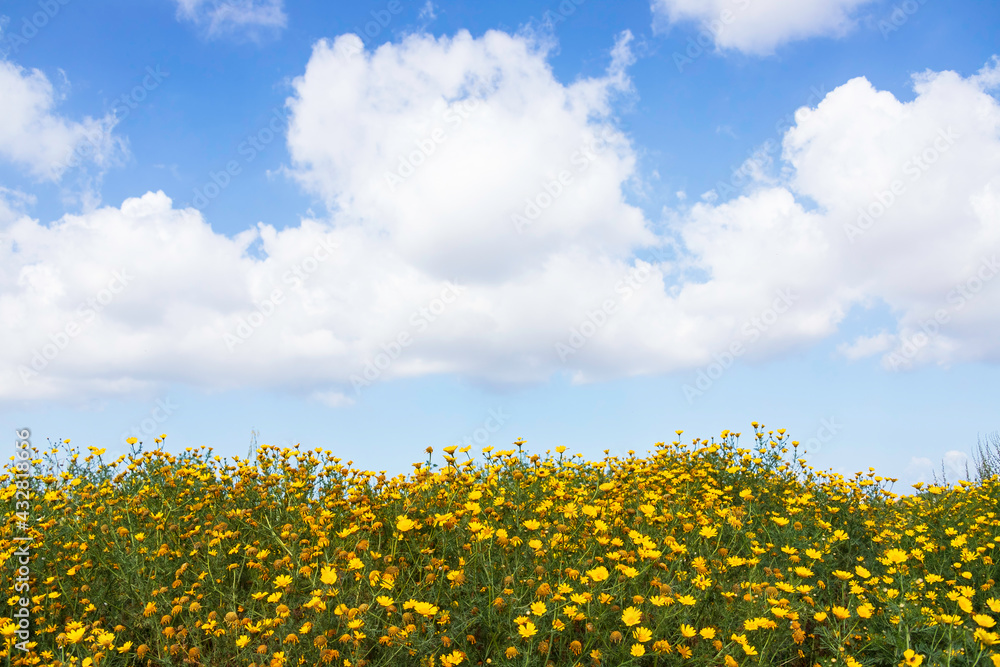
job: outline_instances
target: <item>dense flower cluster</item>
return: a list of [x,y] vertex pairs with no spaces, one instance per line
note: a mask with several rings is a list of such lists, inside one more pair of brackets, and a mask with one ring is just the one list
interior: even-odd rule
[[[642,665],[743,666],[1000,665],[996,549],[1000,539],[1000,482],[995,478],[898,496],[872,468],[849,479],[808,467],[786,434],[754,424],[754,448],[738,447],[739,433],[722,432],[720,440],[660,443],[647,455],[588,462],[559,448],[543,457],[526,454],[519,439],[510,450],[483,449],[484,461],[456,459],[469,449],[445,448],[444,464],[416,463],[412,475],[393,477],[355,469],[326,451],[261,447],[255,460],[225,461],[200,448],[175,456],[159,448],[104,464],[95,448],[82,464],[72,449],[68,469],[36,477],[29,530],[33,537],[30,562],[31,636],[27,652],[16,648],[18,623],[0,607],[0,658],[12,665],[209,665],[272,666]],[[0,535],[5,583],[18,547],[13,476],[0,476],[0,493],[7,507]],[[9,584],[7,603],[12,610],[19,596]]]

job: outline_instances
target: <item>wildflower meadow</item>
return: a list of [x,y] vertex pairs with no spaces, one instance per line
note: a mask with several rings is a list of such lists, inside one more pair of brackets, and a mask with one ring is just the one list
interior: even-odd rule
[[[751,448],[739,446],[740,434],[723,431],[718,439],[657,443],[647,456],[607,457],[592,463],[560,446],[542,456],[526,452],[521,438],[507,451],[484,447],[480,461],[467,448],[446,447],[439,462],[431,448],[410,474],[394,476],[362,470],[322,449],[260,447],[255,459],[228,461],[201,447],[174,456],[158,446],[105,463],[96,447],[84,458],[66,442],[34,455],[31,481],[17,483],[12,465],[0,479],[4,510],[0,546],[5,604],[0,610],[0,665],[207,665],[252,667],[298,665],[452,667],[458,665],[535,666],[915,666],[1000,666],[998,565],[1000,477],[924,486],[905,496],[892,492],[893,482],[870,469],[849,479],[811,468],[785,430],[769,431],[755,422]],[[15,495],[31,495],[30,517],[18,516]]]

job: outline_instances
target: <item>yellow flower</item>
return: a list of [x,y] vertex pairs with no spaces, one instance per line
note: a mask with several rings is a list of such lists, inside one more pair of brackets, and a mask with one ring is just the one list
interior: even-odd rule
[[904,660],[900,664],[909,667],[918,667],[923,663],[924,657],[923,655],[917,654],[911,649],[907,649],[904,653]]
[[652,637],[652,632],[650,629],[643,627],[638,627],[633,632],[633,637],[637,642],[644,643],[650,641]]
[[522,525],[529,530],[537,530],[541,526],[540,522],[534,519],[531,519],[524,521]]
[[382,595],[376,598],[376,601],[383,607],[388,607],[393,605],[394,601],[392,597]]
[[414,528],[415,522],[410,519],[405,515],[398,515],[397,518],[396,528],[401,532],[406,532]]
[[331,585],[337,582],[337,576],[335,568],[328,566],[326,566],[321,569],[321,580],[323,584]]
[[686,638],[690,638],[695,636],[696,632],[694,628],[690,625],[686,624],[681,624],[680,629],[681,634]]
[[960,597],[957,602],[962,611],[966,613],[972,613],[973,609],[972,603],[968,598],[964,597]]
[[543,616],[547,612],[547,608],[544,602],[539,601],[534,603],[530,605],[531,611],[534,615],[539,617]]
[[66,635],[68,642],[75,644],[81,641],[85,632],[85,627],[81,627],[69,632],[67,632]]
[[866,604],[859,606],[856,611],[857,611],[859,617],[866,619],[871,618],[873,613],[874,609],[871,605],[866,603]]
[[704,639],[709,640],[713,639],[716,634],[716,630],[711,627],[707,627],[700,630],[699,633]]
[[886,560],[893,564],[900,564],[904,562],[909,558],[905,551],[898,549],[890,549],[885,554]]
[[641,613],[635,606],[629,606],[622,612],[622,622],[626,625],[630,627],[639,623],[641,619]]
[[466,656],[464,653],[456,649],[451,654],[440,658],[443,667],[454,667],[460,664]]
[[279,575],[274,579],[274,584],[276,588],[284,588],[290,585],[293,580],[291,576],[287,575]]
[[426,617],[431,617],[438,613],[439,609],[438,607],[430,603],[424,602],[417,602],[411,606],[419,614]]
[[972,617],[975,622],[980,626],[986,628],[990,628],[994,627],[996,623],[994,619],[988,615],[984,614],[977,614]]
[[1000,636],[996,633],[991,633],[982,628],[977,628],[973,634],[974,638],[986,646],[992,646],[1000,643]]
[[600,566],[594,569],[590,570],[589,569],[586,573],[589,578],[596,582],[607,580],[609,576],[608,570],[604,566]]
[[537,633],[537,628],[532,622],[528,621],[518,627],[518,632],[522,638],[527,639],[533,636]]
[[818,612],[814,614],[814,618],[817,622],[821,622],[821,623],[826,620],[827,616],[826,612]]
[[630,654],[635,657],[639,657],[645,654],[645,647],[641,644],[633,644],[630,650]]
[[831,611],[835,617],[839,620],[844,620],[850,617],[850,612],[845,608],[841,606],[834,606]]

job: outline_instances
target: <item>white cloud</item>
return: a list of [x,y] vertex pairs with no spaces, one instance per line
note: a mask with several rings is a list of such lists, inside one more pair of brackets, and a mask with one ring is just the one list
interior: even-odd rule
[[652,0],[651,8],[654,14],[654,27],[660,29],[664,21],[670,24],[688,21],[697,23],[709,44],[714,43],[718,49],[730,49],[757,55],[771,54],[777,46],[790,42],[819,36],[838,37],[846,35],[855,24],[852,14],[854,10],[874,0],[688,0]]
[[838,345],[837,351],[851,361],[869,357],[876,354],[884,352],[892,347],[895,342],[895,336],[886,332],[882,332],[872,336],[861,336],[856,338],[854,342],[849,344],[843,343]]
[[[492,30],[478,40],[462,30],[454,39],[413,36],[362,58],[352,55],[359,39],[351,34],[317,45],[304,75],[296,81],[288,143],[298,179],[334,208],[361,222],[369,232],[389,234],[397,251],[412,265],[441,278],[463,276],[493,280],[522,273],[568,245],[593,254],[623,257],[633,247],[654,240],[639,210],[624,204],[620,186],[634,171],[634,157],[626,139],[610,122],[611,96],[630,87],[624,71],[630,60],[627,34],[617,42],[607,76],[563,86],[554,79],[542,47]],[[511,215],[524,213],[527,199],[536,199],[562,170],[575,175],[572,194],[558,195],[542,220],[517,233]],[[592,160],[583,153],[602,134],[609,138],[608,147]]]
[[969,477],[976,477],[976,472],[973,466],[969,466],[969,458],[967,454],[957,450],[948,450],[937,464],[928,458],[922,457],[912,457],[905,473],[909,479],[911,484],[922,482],[928,484],[935,482],[942,483],[946,482],[950,485],[955,485],[959,480],[972,481]]
[[437,17],[435,9],[435,6],[431,0],[427,0],[420,10],[418,17],[423,20],[433,20]]
[[354,404],[355,400],[342,392],[336,391],[317,391],[312,395],[312,399],[329,407],[337,408],[349,406]]
[[[1000,358],[1000,341],[990,334],[1000,323],[1000,289],[989,283],[956,308],[947,295],[1000,240],[1000,105],[984,91],[984,79],[944,72],[919,75],[915,100],[905,103],[857,78],[832,91],[815,109],[803,109],[784,139],[784,168],[730,202],[699,202],[666,212],[671,236],[661,239],[624,194],[635,178],[636,151],[612,120],[617,98],[630,94],[628,34],[615,43],[605,75],[564,85],[552,76],[544,46],[493,31],[475,39],[461,31],[453,39],[416,36],[365,53],[354,35],[318,43],[290,102],[290,173],[330,205],[330,217],[281,229],[261,224],[232,239],[215,232],[195,209],[179,210],[159,192],[46,225],[23,217],[0,230],[0,323],[10,331],[0,356],[0,399],[47,398],[132,392],[167,380],[214,388],[265,386],[295,390],[333,406],[355,399],[351,377],[375,381],[448,372],[487,382],[538,382],[564,370],[580,380],[686,371],[707,364],[734,342],[750,343],[747,358],[769,358],[829,337],[850,308],[882,300],[899,317],[898,341],[937,308],[952,308],[951,322],[913,359],[917,363]],[[895,179],[906,180],[904,190],[864,234],[850,241],[844,229]],[[948,130],[957,137],[913,182],[905,164]],[[561,361],[555,349],[575,337],[584,344]],[[637,261],[656,245],[669,253],[661,260]],[[794,295],[793,306],[774,316],[782,293]],[[513,214],[529,219],[519,234]]]
[[80,122],[69,120],[55,113],[57,97],[50,80],[39,69],[27,70],[10,61],[0,60],[0,96],[4,101],[0,106],[0,157],[26,168],[31,175],[40,180],[58,181],[66,171],[76,166],[91,163],[100,168],[104,168],[121,160],[126,150],[124,142],[111,133],[117,121],[112,113],[98,120],[87,116]]
[[284,0],[176,0],[178,7],[178,18],[190,21],[202,28],[210,39],[223,36],[244,37],[256,40],[267,34],[279,31],[287,26],[287,16],[284,11]]
[[959,480],[971,481],[968,477],[975,477],[975,472],[974,467],[970,468],[968,455],[960,451],[955,450],[951,450],[945,453],[942,462],[942,466],[949,482],[953,484]]

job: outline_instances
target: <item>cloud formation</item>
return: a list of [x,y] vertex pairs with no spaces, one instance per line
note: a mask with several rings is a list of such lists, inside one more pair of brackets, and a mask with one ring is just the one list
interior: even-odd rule
[[189,21],[202,28],[208,38],[228,37],[245,38],[257,40],[267,35],[271,35],[285,28],[287,24],[287,16],[284,10],[284,0],[176,0],[178,7],[178,18]]
[[654,27],[660,29],[666,25],[693,21],[713,41],[717,48],[735,50],[754,55],[767,55],[783,44],[814,37],[843,37],[855,26],[854,11],[874,0],[813,0],[806,2],[791,0],[653,0],[651,6],[654,16]]
[[40,181],[57,181],[69,170],[78,166],[90,164],[102,169],[120,161],[126,152],[125,143],[111,132],[117,121],[112,112],[99,119],[86,117],[81,121],[69,120],[56,113],[55,108],[59,100],[52,84],[44,73],[36,69],[28,70],[10,61],[0,59],[0,96],[4,100],[0,107],[0,157],[24,168],[31,176]]
[[254,386],[301,392],[329,405],[347,405],[374,382],[445,372],[493,384],[538,382],[564,371],[580,381],[692,370],[741,343],[749,360],[768,359],[834,336],[848,311],[887,303],[899,327],[845,348],[850,359],[901,353],[927,319],[944,308],[950,317],[900,365],[1000,359],[1000,341],[990,334],[1000,323],[1000,291],[986,277],[1000,242],[1000,106],[990,92],[997,79],[996,59],[975,76],[929,72],[914,77],[916,98],[905,103],[858,77],[831,92],[814,108],[802,108],[783,138],[783,165],[726,202],[716,195],[664,212],[665,234],[627,199],[636,174],[636,148],[615,122],[616,102],[631,96],[629,34],[618,37],[604,75],[561,84],[547,65],[547,46],[492,30],[477,39],[462,31],[451,38],[414,35],[370,53],[353,34],[318,42],[289,102],[289,174],[327,203],[329,213],[280,230],[261,223],[232,238],[216,233],[196,209],[179,209],[160,191],[46,225],[22,216],[0,232],[0,318],[11,342],[0,350],[0,399],[116,395],[175,381],[218,389]]

